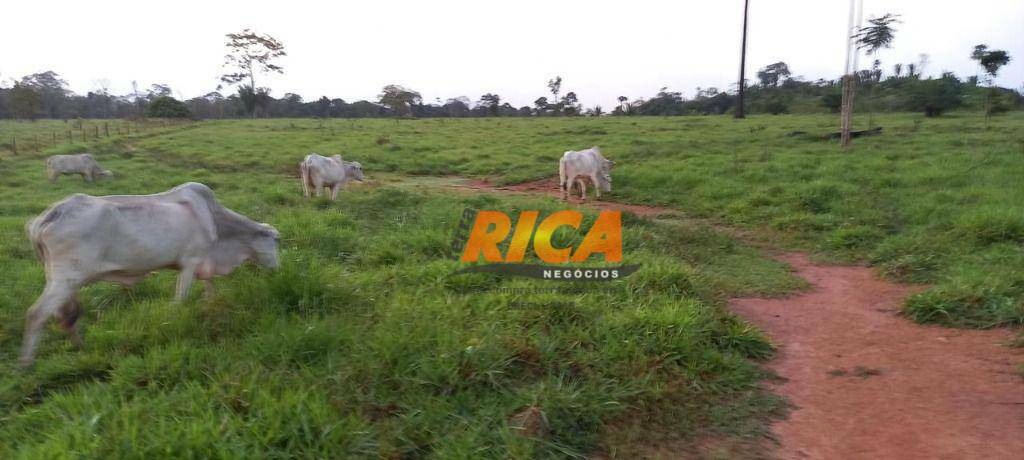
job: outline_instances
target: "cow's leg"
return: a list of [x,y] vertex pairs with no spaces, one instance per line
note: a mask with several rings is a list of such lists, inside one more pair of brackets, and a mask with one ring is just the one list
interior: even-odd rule
[[590,177],[593,182],[593,183],[595,190],[596,199],[600,199],[601,196],[600,191],[600,184],[598,181],[598,177],[596,173],[590,176]]
[[338,193],[341,187],[341,183],[336,183],[331,186],[331,200],[335,202]]
[[19,360],[20,366],[24,368],[30,366],[33,362],[35,354],[43,327],[49,318],[59,315],[63,306],[73,301],[74,295],[80,285],[77,281],[64,280],[55,282],[48,281],[43,293],[29,309],[26,316],[26,323],[21,354]]
[[213,298],[215,293],[213,282],[209,279],[203,280],[204,284],[204,298],[208,300]]
[[189,262],[182,265],[177,282],[177,286],[175,300],[179,302],[184,301],[186,298],[190,287],[194,280],[198,263]]
[[82,174],[83,178],[88,182],[93,182],[93,176],[91,172],[87,172]]
[[73,295],[71,300],[63,305],[57,315],[60,325],[67,333],[69,339],[74,346],[81,349],[84,345],[78,325],[78,320],[81,313],[81,305]]
[[581,198],[581,200],[585,201],[586,197],[586,187],[585,182],[581,179],[577,179],[577,182],[580,188]]
[[321,197],[323,188],[323,184],[322,180],[318,178],[314,178],[314,181],[313,181],[315,189],[315,193],[316,197]]
[[47,175],[48,179],[51,183],[55,182],[57,179],[58,175],[54,170],[50,169],[47,170]]

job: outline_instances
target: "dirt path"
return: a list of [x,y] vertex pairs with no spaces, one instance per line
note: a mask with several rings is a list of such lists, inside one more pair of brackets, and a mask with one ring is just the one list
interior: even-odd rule
[[781,444],[778,455],[787,459],[970,459],[1024,459],[1024,381],[1013,372],[1016,363],[1024,362],[1024,351],[1004,346],[1011,334],[1005,330],[978,331],[922,326],[896,315],[902,301],[913,289],[877,279],[868,267],[815,265],[803,254],[787,254],[779,257],[813,285],[813,291],[785,299],[733,299],[731,309],[766,331],[779,348],[779,355],[769,366],[787,381],[775,389],[797,406],[787,419],[773,426]]
[[[768,366],[786,380],[774,388],[796,406],[789,416],[772,428],[780,444],[775,454],[783,459],[1024,459],[1024,380],[1013,369],[1024,360],[1024,350],[1005,347],[1012,334],[1006,330],[965,330],[917,325],[898,315],[899,306],[915,288],[879,280],[870,268],[861,266],[830,266],[813,264],[803,253],[777,256],[814,287],[808,292],[784,299],[735,299],[730,302],[731,309],[764,330],[779,347],[779,354]],[[496,186],[485,181],[468,181],[457,186],[476,190],[558,196],[557,180],[553,178],[515,185]],[[627,210],[646,217],[680,213],[668,208],[587,201],[588,205],[603,209]]]

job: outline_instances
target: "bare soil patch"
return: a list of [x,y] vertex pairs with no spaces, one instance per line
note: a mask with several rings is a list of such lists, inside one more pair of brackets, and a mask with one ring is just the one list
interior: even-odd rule
[[830,266],[813,264],[805,254],[788,254],[778,256],[814,286],[811,291],[793,297],[778,299],[735,299],[729,303],[733,311],[765,330],[780,349],[768,366],[787,380],[775,388],[796,406],[787,418],[772,427],[779,440],[778,456],[787,459],[965,459],[969,458],[1018,459],[1024,455],[1024,381],[1013,372],[1015,364],[1024,361],[1024,350],[1005,347],[1012,334],[1006,330],[966,330],[918,325],[898,315],[900,304],[915,288],[878,279],[870,268],[861,266]]

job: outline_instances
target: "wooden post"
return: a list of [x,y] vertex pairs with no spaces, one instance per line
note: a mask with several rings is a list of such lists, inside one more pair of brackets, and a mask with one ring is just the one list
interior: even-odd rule
[[53,146],[56,146],[57,144],[57,137],[55,131],[52,131],[52,142]]
[[72,134],[70,130],[68,130],[66,131],[67,136],[67,140],[68,144],[74,143],[73,142]]
[[105,121],[104,126],[105,137],[110,137],[109,127],[107,121],[106,123]]
[[94,125],[94,139],[98,139],[99,137],[99,132],[98,125]]

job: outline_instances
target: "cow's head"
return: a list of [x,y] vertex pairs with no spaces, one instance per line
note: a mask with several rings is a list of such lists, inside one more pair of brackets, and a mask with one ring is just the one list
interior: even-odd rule
[[364,180],[364,176],[362,168],[360,162],[345,162],[346,175],[351,175],[351,179],[362,182]]
[[275,228],[267,224],[261,223],[260,228],[255,234],[250,244],[253,251],[253,255],[258,263],[263,266],[270,268],[277,268],[279,264],[278,259],[278,255],[279,233]]
[[99,175],[104,177],[111,178],[115,175],[114,174],[113,172],[109,170],[104,169],[99,172]]

